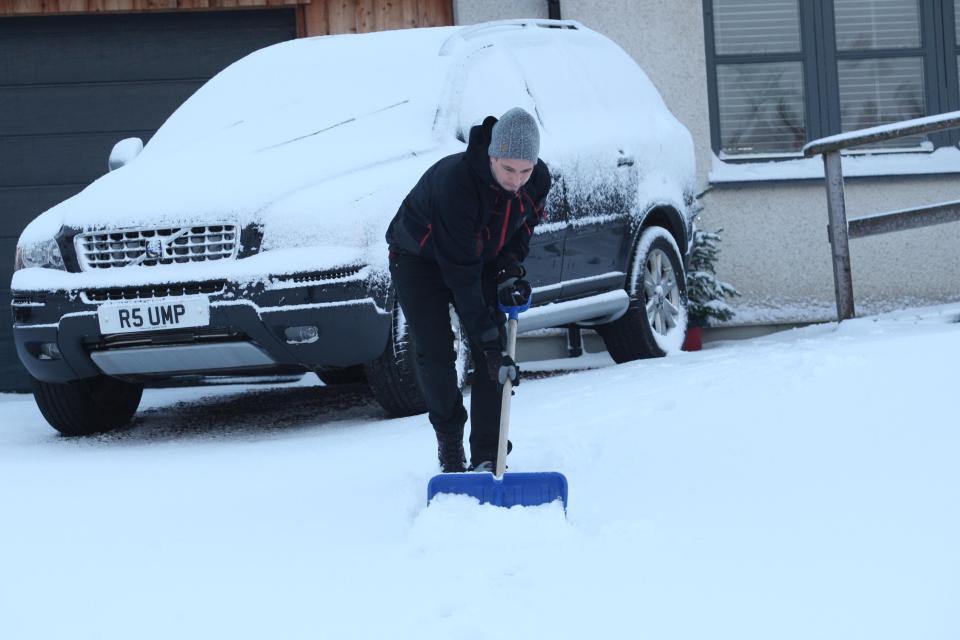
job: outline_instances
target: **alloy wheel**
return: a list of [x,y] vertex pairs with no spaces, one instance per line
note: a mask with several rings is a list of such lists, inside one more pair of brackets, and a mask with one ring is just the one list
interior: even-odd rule
[[646,301],[646,313],[650,325],[656,333],[664,335],[673,328],[677,326],[680,320],[681,294],[677,278],[668,256],[661,249],[653,248],[647,256],[644,267],[643,282]]

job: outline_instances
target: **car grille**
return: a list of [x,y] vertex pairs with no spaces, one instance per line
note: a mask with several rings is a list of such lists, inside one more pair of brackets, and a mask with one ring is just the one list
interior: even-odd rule
[[[302,283],[321,282],[351,277],[359,273],[364,265],[354,265],[326,271],[306,272],[287,277],[295,283]],[[281,282],[285,278],[280,278]]]
[[99,303],[115,301],[199,295],[220,293],[224,290],[226,282],[224,280],[182,284],[150,285],[138,287],[122,287],[86,290],[81,293],[85,303]]
[[142,333],[110,335],[94,338],[84,338],[84,346],[90,351],[148,345],[193,344],[203,342],[247,340],[247,335],[235,331],[222,329],[211,329],[199,327],[188,330],[162,331],[154,331]]
[[41,293],[17,293],[13,295],[11,304],[15,307],[40,307],[45,306],[45,295]]
[[239,246],[237,228],[233,225],[224,224],[201,226],[85,232],[76,236],[74,244],[80,266],[85,271],[137,265],[150,266],[180,263],[201,262],[235,258]]

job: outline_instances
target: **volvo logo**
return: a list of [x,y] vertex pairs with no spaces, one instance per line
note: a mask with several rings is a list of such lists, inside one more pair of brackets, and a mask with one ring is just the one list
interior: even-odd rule
[[163,252],[163,245],[160,239],[154,238],[147,243],[145,252],[147,257],[145,258],[153,260],[160,258]]

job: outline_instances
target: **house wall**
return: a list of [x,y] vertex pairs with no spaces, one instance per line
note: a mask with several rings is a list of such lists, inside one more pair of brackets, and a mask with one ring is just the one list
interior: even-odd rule
[[444,26],[453,24],[453,8],[450,0],[0,0],[0,16],[52,15],[57,14],[160,12],[197,10],[219,10],[288,7],[297,8],[298,36],[318,36],[332,34],[359,33],[416,27]]
[[83,13],[135,12],[185,10],[197,9],[201,10],[262,7],[280,7],[308,3],[312,0],[0,0],[0,15],[39,15]]
[[417,27],[445,26],[453,24],[452,4],[450,0],[315,0],[304,6],[307,36],[348,33],[361,33]]
[[454,24],[461,25],[468,25],[487,21],[514,18],[548,18],[547,0],[454,0],[453,4],[454,14]]
[[[732,301],[738,314],[731,324],[790,322],[836,318],[831,253],[827,237],[826,195],[822,180],[791,180],[767,183],[713,184],[708,180],[715,154],[711,151],[703,15],[701,0],[561,0],[562,18],[576,20],[614,40],[641,65],[661,93],[667,105],[692,134],[696,148],[699,186],[705,208],[698,223],[707,229],[724,228],[718,276],[736,286],[743,296]],[[856,311],[861,315],[917,304],[932,304],[960,300],[960,222],[850,241]],[[960,199],[960,174],[917,177],[851,178],[845,183],[848,217]],[[454,0],[454,15],[457,24],[514,17],[546,17],[547,0],[520,3]]]

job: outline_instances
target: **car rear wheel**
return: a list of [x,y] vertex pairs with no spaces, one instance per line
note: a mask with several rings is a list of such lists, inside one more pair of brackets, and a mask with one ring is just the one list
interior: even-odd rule
[[41,413],[51,426],[65,436],[81,436],[111,431],[127,424],[138,408],[142,395],[143,385],[127,382],[106,376],[99,376],[65,383],[50,383],[32,379],[33,394]]
[[683,265],[680,252],[672,236],[662,227],[655,226],[645,229],[638,240],[627,288],[630,300],[627,312],[617,320],[597,328],[612,358],[619,363],[645,358],[660,357],[681,348],[687,325],[687,298]]
[[[391,332],[387,346],[382,356],[364,366],[369,385],[376,399],[390,416],[405,416],[425,413],[427,408],[420,389],[415,367],[415,351],[400,305],[395,300]],[[454,338],[455,362],[458,386],[463,387],[469,355],[469,348],[465,332],[461,329],[458,316],[451,307],[451,327]]]

